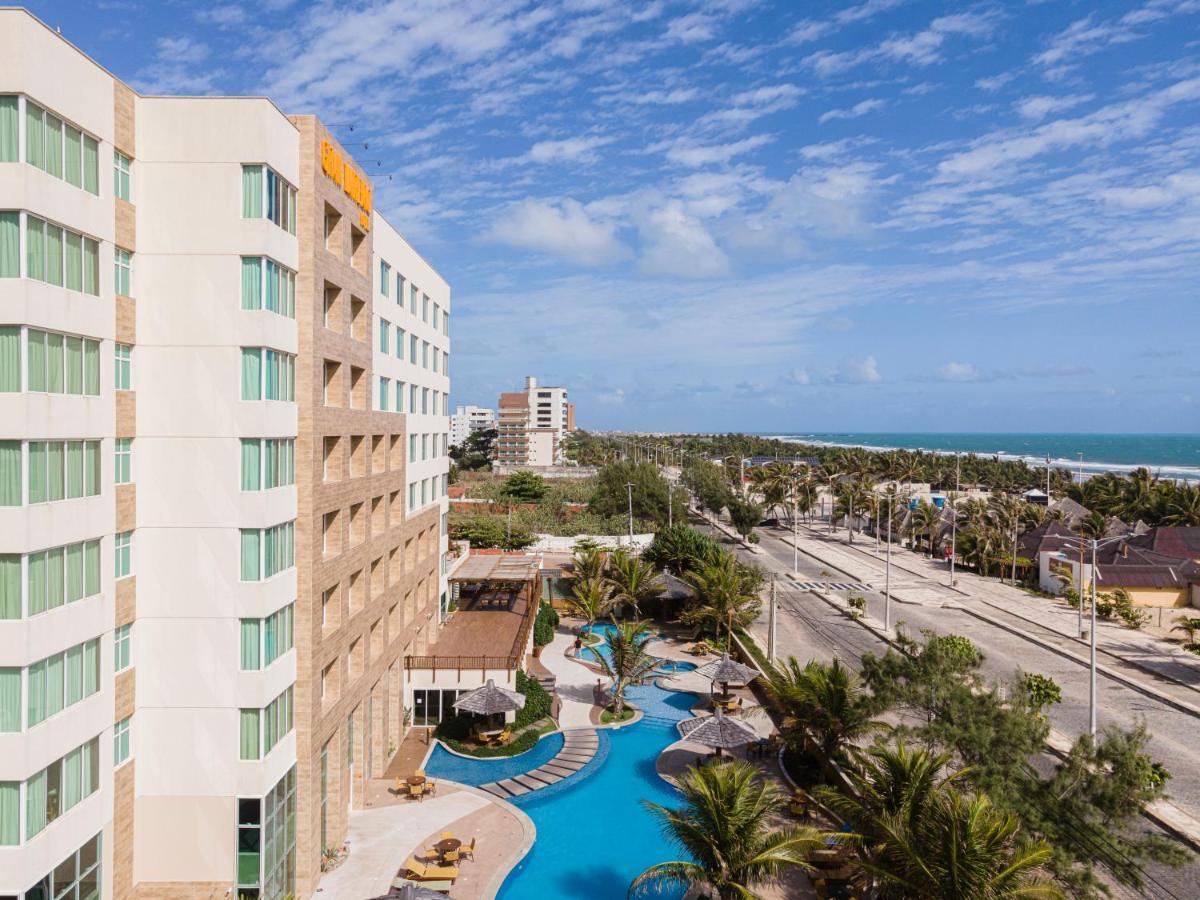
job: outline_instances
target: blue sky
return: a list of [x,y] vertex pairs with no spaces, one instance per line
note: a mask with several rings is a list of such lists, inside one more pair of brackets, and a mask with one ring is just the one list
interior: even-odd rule
[[375,176],[377,204],[453,285],[453,400],[489,404],[528,373],[570,387],[583,427],[709,430],[1197,431],[1200,423],[1200,0],[1121,2],[833,2],[518,0],[214,3],[34,2],[33,11],[137,88],[158,93],[267,93],[287,111],[320,114]]

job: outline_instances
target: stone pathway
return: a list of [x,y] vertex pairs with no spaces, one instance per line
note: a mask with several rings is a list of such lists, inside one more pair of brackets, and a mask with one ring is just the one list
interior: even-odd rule
[[595,731],[589,728],[564,731],[564,746],[556,756],[543,765],[529,772],[496,782],[482,785],[481,789],[499,798],[506,799],[539,790],[561,781],[582,769],[593,759],[598,749],[599,739]]
[[591,728],[594,691],[598,676],[591,669],[565,654],[574,648],[575,635],[566,625],[560,625],[552,642],[542,650],[539,660],[542,665],[554,674],[556,680],[555,689],[561,703],[558,720],[561,729],[565,731],[578,728]]

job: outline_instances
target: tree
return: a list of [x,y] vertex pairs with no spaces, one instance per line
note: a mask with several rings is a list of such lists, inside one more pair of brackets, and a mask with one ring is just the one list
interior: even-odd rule
[[475,470],[482,470],[490,468],[493,446],[498,434],[497,429],[486,429],[473,432],[467,437],[461,446],[450,446],[449,455],[459,469],[466,471]]
[[660,821],[666,839],[682,850],[687,859],[660,863],[644,871],[631,883],[630,895],[671,886],[701,885],[702,896],[724,900],[750,900],[759,896],[755,887],[775,882],[789,868],[812,869],[805,859],[814,851],[823,847],[828,837],[811,828],[774,825],[786,801],[776,786],[759,778],[756,768],[739,761],[691,768],[678,779],[683,805],[673,810],[648,801],[643,804]]
[[813,659],[802,667],[794,656],[767,674],[767,688],[783,712],[794,724],[784,729],[790,744],[800,750],[804,733],[810,734],[825,760],[840,761],[846,748],[869,733],[884,726],[873,717],[880,711],[878,705],[864,687],[860,679],[837,659],[827,665]]
[[650,463],[636,463],[626,461],[605,465],[598,474],[597,483],[589,503],[589,511],[601,516],[628,516],[630,491],[627,485],[632,484],[633,517],[639,521],[665,525],[668,519],[669,485],[656,466]]
[[619,720],[624,712],[625,692],[629,685],[639,683],[655,670],[661,660],[647,653],[646,646],[654,637],[647,622],[620,623],[605,635],[605,639],[609,653],[595,655],[603,673],[612,679],[613,712]]
[[468,540],[473,548],[500,548],[508,550],[522,549],[535,543],[537,539],[529,532],[513,529],[510,536],[504,520],[488,516],[473,516],[462,520],[451,522],[451,536],[458,540]]
[[659,529],[651,542],[642,552],[642,559],[661,569],[680,575],[693,570],[707,561],[711,561],[718,548],[712,539],[686,524],[676,524],[672,527]]
[[719,516],[734,496],[720,468],[712,463],[702,461],[687,468],[684,472],[684,481],[696,497],[701,506],[714,514]]
[[662,580],[650,563],[630,553],[624,548],[619,548],[610,556],[608,569],[607,580],[612,590],[613,604],[627,604],[633,606],[635,618],[640,618],[642,605],[660,596],[663,588]]
[[1035,673],[1023,673],[1019,680],[1019,685],[1026,695],[1031,706],[1040,711],[1053,704],[1061,703],[1062,697],[1061,688],[1054,680],[1046,676]]
[[942,512],[936,505],[921,501],[913,511],[911,519],[915,545],[918,536],[924,536],[928,542],[928,547],[931,558],[936,550],[937,535],[941,524]]
[[757,592],[757,584],[762,579],[759,573],[746,570],[731,553],[723,550],[713,562],[706,563],[685,576],[685,580],[697,591],[696,604],[683,612],[681,619],[686,623],[699,625],[706,634],[719,638],[721,630],[730,627],[747,627],[757,616],[762,604]]
[[763,510],[758,504],[738,498],[734,495],[728,502],[731,523],[743,539],[748,539],[753,532],[754,527],[762,520]]
[[1177,620],[1175,626],[1170,630],[1183,632],[1186,637],[1185,643],[1190,645],[1195,643],[1196,634],[1200,629],[1200,617],[1184,617]]
[[546,495],[547,487],[544,479],[538,474],[528,471],[518,471],[507,477],[501,489],[501,495],[516,501],[533,503],[539,501]]
[[576,547],[572,562],[573,569],[577,579],[602,581],[607,564],[604,552],[601,548],[593,545],[583,545],[579,543]]
[[572,593],[566,600],[571,610],[586,620],[589,633],[597,620],[607,614],[612,607],[611,588],[600,577],[577,577],[572,584]]

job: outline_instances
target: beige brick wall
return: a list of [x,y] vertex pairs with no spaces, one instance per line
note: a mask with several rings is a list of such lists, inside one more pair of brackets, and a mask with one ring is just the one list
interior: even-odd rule
[[136,433],[136,391],[118,391],[115,393],[116,423],[115,437],[134,437]]
[[135,900],[137,894],[133,885],[134,820],[135,760],[130,760],[114,772],[114,794],[112,852],[113,866],[113,900]]
[[118,247],[132,252],[136,252],[136,222],[135,207],[130,202],[117,198],[115,202],[115,242]]
[[134,530],[136,522],[136,484],[123,484],[115,487],[116,500],[116,529],[117,533]]
[[115,338],[117,342],[131,345],[136,343],[136,301],[132,298],[119,295],[116,299],[116,325]]
[[136,157],[135,132],[135,94],[130,88],[123,84],[114,80],[114,146],[128,157],[132,158]]

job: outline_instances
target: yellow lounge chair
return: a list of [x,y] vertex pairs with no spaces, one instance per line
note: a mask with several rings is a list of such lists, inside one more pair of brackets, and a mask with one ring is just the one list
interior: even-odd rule
[[447,864],[458,863],[460,860],[460,850],[455,850],[451,851],[446,851],[443,856],[442,861]]
[[425,786],[426,792],[432,794],[436,793],[438,783],[435,779],[430,779],[426,781]]
[[449,880],[452,884],[459,875],[458,867],[448,866],[428,866],[413,857],[404,865],[410,879],[419,881],[442,880]]
[[393,792],[397,795],[407,793],[407,786],[404,779],[397,777],[394,781],[394,785]]

